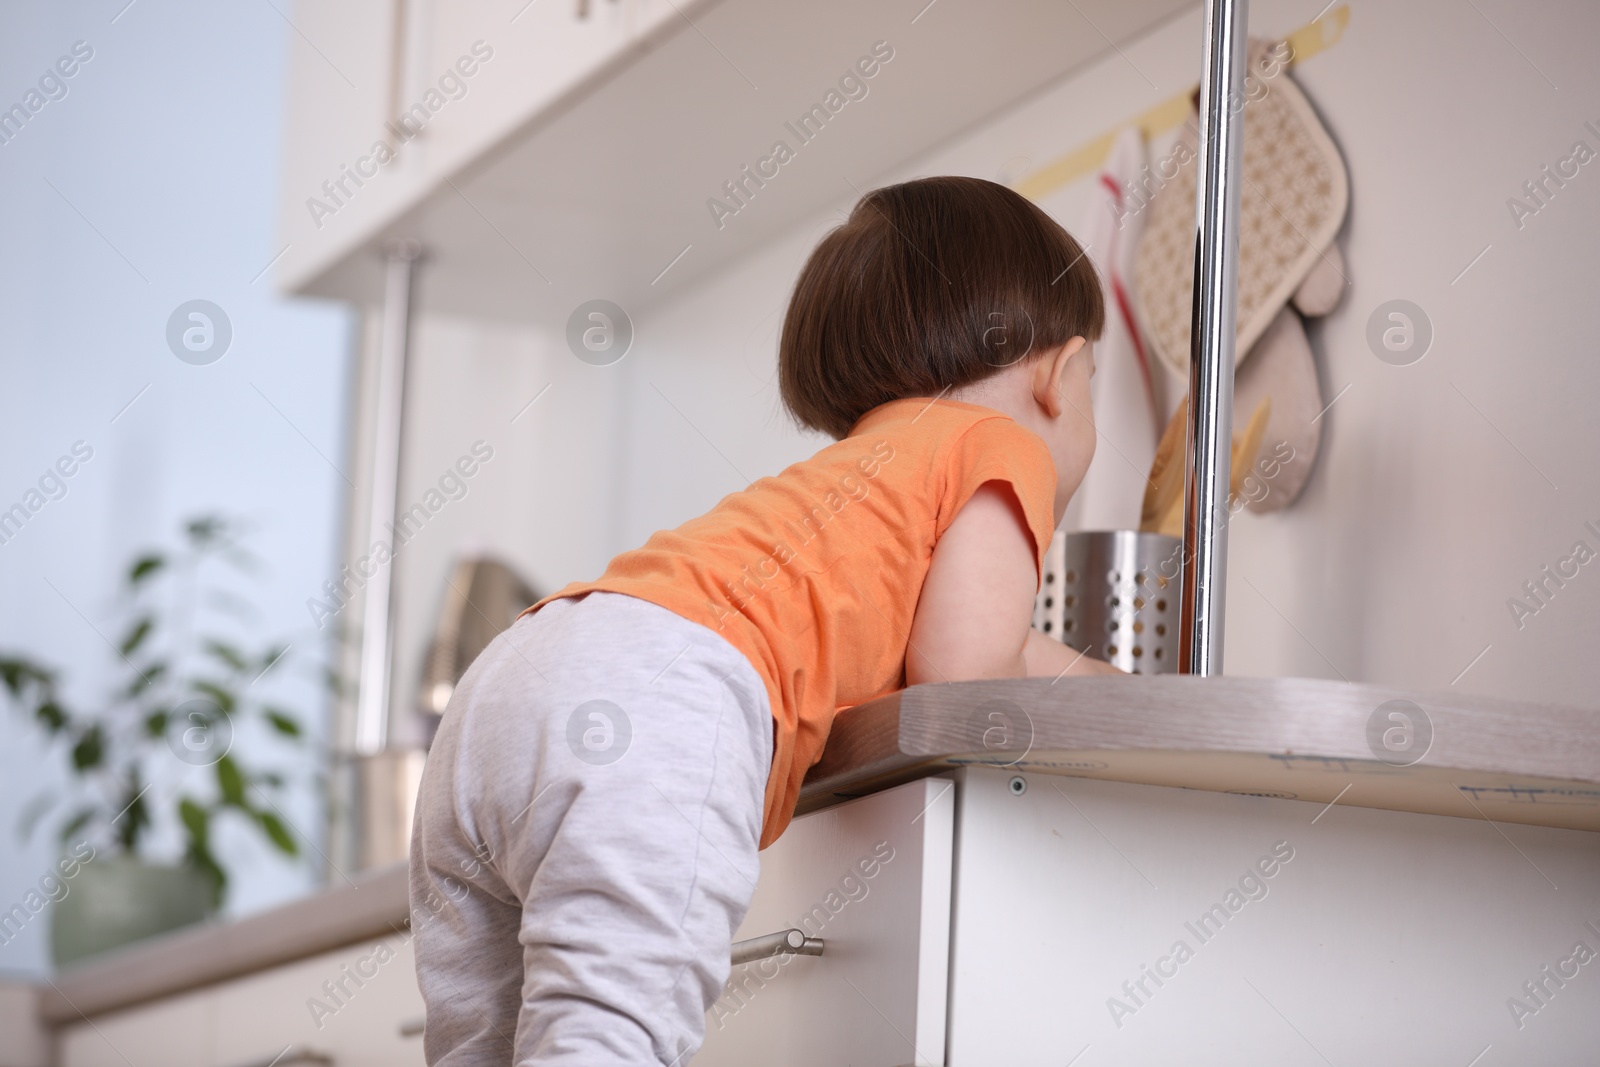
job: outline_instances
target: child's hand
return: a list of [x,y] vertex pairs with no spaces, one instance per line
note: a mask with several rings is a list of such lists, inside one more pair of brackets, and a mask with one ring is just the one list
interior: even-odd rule
[[1128,672],[1065,645],[1036,630],[1029,629],[1024,652],[1028,676],[1048,677],[1110,675],[1126,676]]

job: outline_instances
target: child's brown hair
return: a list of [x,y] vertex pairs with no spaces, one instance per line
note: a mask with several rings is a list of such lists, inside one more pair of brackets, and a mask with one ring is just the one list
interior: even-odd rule
[[930,396],[983,379],[1015,361],[1053,349],[1075,336],[1097,340],[1105,323],[1102,291],[1094,267],[1074,238],[1033,203],[1006,187],[982,179],[950,176],[926,178],[881,188],[862,197],[846,222],[823,238],[800,273],[785,317],[779,349],[780,394],[799,424],[841,438],[871,408],[902,397]]

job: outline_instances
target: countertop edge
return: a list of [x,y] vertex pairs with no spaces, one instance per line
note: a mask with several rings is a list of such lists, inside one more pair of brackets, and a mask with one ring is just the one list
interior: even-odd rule
[[[1410,777],[1438,782],[1481,776],[1524,779],[1530,784],[1593,786],[1600,798],[1600,710],[1324,679],[1134,675],[1126,678],[1008,679],[923,685],[902,690],[840,714],[822,757],[806,776],[797,810],[801,813],[950,766],[973,762],[1026,769],[1029,758],[1095,754],[1211,759],[1254,756],[1283,763],[1321,761],[1396,779]],[[1410,765],[1381,760],[1371,738],[1371,724],[1395,700],[1416,705],[1430,729],[1427,749]],[[1172,784],[1158,775],[1143,780],[1138,771],[1117,780]]]

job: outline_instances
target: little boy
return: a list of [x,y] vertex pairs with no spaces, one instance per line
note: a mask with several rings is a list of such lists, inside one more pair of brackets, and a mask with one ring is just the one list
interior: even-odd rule
[[729,944],[749,905],[759,869],[757,856],[789,823],[806,770],[820,757],[835,714],[908,685],[982,678],[1119,672],[1029,628],[1044,553],[1096,447],[1088,386],[1104,314],[1099,280],[1076,241],[1029,201],[995,183],[940,176],[872,191],[818,246],[799,275],[778,346],[781,398],[798,423],[836,439],[815,455],[720,501],[710,512],[615,558],[597,581],[571,584],[536,604],[473,663],[451,700],[426,765],[415,821],[410,878],[418,976],[427,1009],[425,1056],[431,1065],[685,1066],[703,1039],[704,1016],[729,976]]

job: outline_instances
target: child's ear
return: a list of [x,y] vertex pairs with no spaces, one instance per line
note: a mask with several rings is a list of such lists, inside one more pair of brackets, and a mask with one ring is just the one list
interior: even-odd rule
[[1083,336],[1075,336],[1058,348],[1041,356],[1034,364],[1032,376],[1032,394],[1051,420],[1059,417],[1065,406],[1061,385],[1065,370],[1071,358],[1082,349],[1087,342]]

